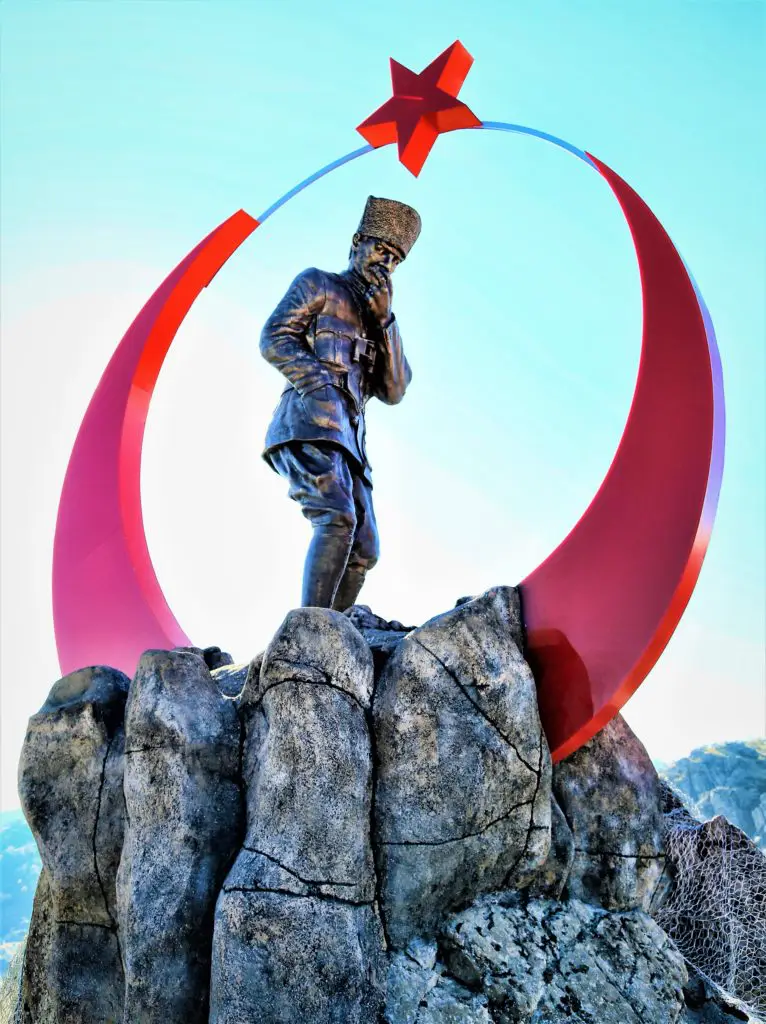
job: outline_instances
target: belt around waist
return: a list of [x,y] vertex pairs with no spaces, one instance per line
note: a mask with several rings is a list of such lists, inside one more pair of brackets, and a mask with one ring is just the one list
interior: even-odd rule
[[[362,410],[364,392],[361,377],[361,371],[351,373],[330,364],[322,363],[323,368],[333,377],[332,385],[338,388],[351,397],[358,411]],[[292,383],[287,383],[283,389],[282,396],[296,389]]]
[[313,346],[316,357],[326,365],[335,365],[345,370],[349,370],[354,366],[363,361],[372,368],[376,353],[375,343],[360,335],[350,336],[326,329],[317,331]]

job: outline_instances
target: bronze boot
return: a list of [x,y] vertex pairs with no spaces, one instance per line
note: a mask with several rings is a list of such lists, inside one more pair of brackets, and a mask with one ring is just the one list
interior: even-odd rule
[[348,530],[334,526],[315,526],[311,543],[307,555],[304,568],[302,598],[302,606],[332,608],[337,590],[344,575],[353,540],[353,536]]

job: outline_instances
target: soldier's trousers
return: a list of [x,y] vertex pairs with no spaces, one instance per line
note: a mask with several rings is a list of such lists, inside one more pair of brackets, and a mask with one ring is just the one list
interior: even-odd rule
[[313,535],[304,570],[302,602],[304,606],[332,607],[343,611],[355,602],[368,570],[374,566],[379,556],[379,540],[373,507],[371,486],[360,474],[353,460],[337,447],[319,442],[292,442],[270,452],[271,465],[289,482],[289,496],[300,504],[303,514],[312,523]]

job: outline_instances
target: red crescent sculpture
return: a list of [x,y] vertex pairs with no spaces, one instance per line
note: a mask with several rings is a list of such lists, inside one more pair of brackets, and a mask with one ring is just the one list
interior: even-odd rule
[[59,504],[53,555],[53,616],[61,673],[66,674],[87,665],[106,664],[132,675],[142,652],[148,648],[165,649],[191,644],[166,603],[151,562],[144,531],[140,492],[140,465],[145,424],[152,394],[162,363],[182,321],[195,299],[233,252],[259,226],[257,221],[241,209],[207,236],[164,281],[141,310],[114,353],[89,404],[71,454]]
[[[661,225],[640,197],[606,165],[559,139],[521,126],[487,121],[481,127],[530,133],[556,143],[597,168],[618,197],[636,245],[643,293],[643,344],[635,395],[622,438],[610,470],[589,508],[562,544],[521,585],[529,658],[537,680],[542,720],[554,760],[560,760],[581,746],[613,717],[650,671],[675,629],[696,583],[710,536],[722,475],[724,422],[721,371],[712,324],[691,277]],[[163,282],[135,320],[110,361],[87,410],[71,456],[60,501],[53,560],[54,624],[62,674],[91,664],[108,664],[133,675],[140,654],[147,648],[168,648],[190,644],[163,597],[147,548],[140,501],[140,462],[145,422],[158,373],[179,326],[201,289],[264,219],[322,175],[374,148],[374,143],[337,160],[292,189],[257,220],[240,210],[206,237]],[[401,115],[408,131],[417,118],[429,117],[417,96],[417,109]],[[395,141],[387,129],[377,145]],[[439,130],[455,130],[451,124],[436,123]]]
[[529,658],[537,682],[541,715],[554,761],[567,756],[598,732],[621,708],[651,670],[675,630],[695,586],[710,536],[720,485],[723,460],[723,388],[714,388],[714,369],[720,371],[714,337],[709,339],[701,306],[692,281],[670,239],[647,205],[616,173],[588,154],[617,196],[633,236],[641,274],[643,301],[643,342],[636,389],[623,436],[607,476],[587,511],[564,541],[521,585]]

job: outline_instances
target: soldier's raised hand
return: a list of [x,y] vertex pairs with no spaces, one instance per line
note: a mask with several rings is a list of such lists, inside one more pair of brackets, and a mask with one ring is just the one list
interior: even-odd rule
[[370,310],[381,325],[387,323],[391,318],[392,285],[390,277],[383,269],[375,267],[372,272],[376,282],[368,287],[366,295]]

